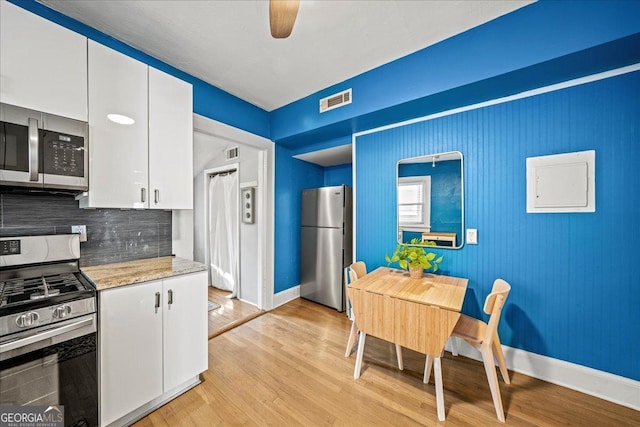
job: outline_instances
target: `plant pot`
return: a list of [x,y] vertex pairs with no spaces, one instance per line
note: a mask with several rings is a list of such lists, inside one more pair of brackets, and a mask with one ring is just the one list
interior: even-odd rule
[[410,277],[416,279],[421,279],[423,276],[424,271],[422,267],[421,266],[415,267],[411,267],[410,265],[409,269]]

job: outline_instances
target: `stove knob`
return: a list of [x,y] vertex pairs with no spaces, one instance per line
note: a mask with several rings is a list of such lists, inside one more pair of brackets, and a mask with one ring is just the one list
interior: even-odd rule
[[30,327],[36,325],[39,319],[39,314],[36,312],[29,312],[21,315],[16,318],[16,322],[17,326],[22,328],[26,327]]
[[52,313],[53,318],[60,319],[67,317],[71,312],[71,307],[65,304],[58,307],[53,310],[53,315]]

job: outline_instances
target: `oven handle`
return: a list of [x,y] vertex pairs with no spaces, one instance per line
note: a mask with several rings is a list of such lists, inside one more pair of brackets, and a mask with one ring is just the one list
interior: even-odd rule
[[69,324],[40,333],[0,345],[0,354],[14,350],[61,335],[79,329],[92,325],[94,321],[93,316],[80,321]]
[[28,136],[29,150],[28,154],[29,160],[29,181],[38,181],[38,123],[37,119],[29,118],[28,121]]

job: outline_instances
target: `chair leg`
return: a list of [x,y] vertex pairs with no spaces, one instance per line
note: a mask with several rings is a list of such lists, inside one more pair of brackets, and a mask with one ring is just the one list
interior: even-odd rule
[[428,384],[430,379],[431,372],[433,365],[433,357],[426,355],[425,366],[423,379],[423,383]]
[[355,320],[353,320],[352,323],[351,329],[349,334],[348,341],[345,353],[345,357],[349,357],[354,347],[358,332],[357,325]]
[[489,347],[481,347],[480,349],[483,361],[494,404],[497,417],[500,422],[505,422],[504,412],[496,373],[494,357],[493,353]]
[[451,351],[453,356],[458,356],[458,338],[451,336],[453,337],[450,337],[449,341],[451,345]]
[[403,361],[402,348],[399,344],[395,344],[397,358],[398,364],[398,369],[402,371],[403,369]]
[[443,387],[441,365],[441,357],[435,357],[434,360],[434,366],[435,386],[436,390],[437,412],[438,418],[441,422],[445,420],[445,411],[444,404]]
[[360,377],[362,360],[364,349],[366,334],[362,331],[360,331],[359,334],[358,348],[357,353],[355,366],[354,373],[354,378],[357,379]]
[[492,345],[493,349],[493,353],[496,359],[503,378],[506,384],[510,384],[509,374],[507,369],[505,360],[501,345],[497,334],[495,334],[493,340]]

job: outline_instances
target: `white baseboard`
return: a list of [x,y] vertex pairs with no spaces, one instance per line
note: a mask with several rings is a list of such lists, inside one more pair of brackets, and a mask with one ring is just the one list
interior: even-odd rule
[[[587,394],[640,411],[640,382],[624,377],[568,362],[510,347],[502,346],[508,369],[520,373]],[[481,360],[480,353],[474,348],[459,340],[457,347],[459,354],[477,360]],[[450,343],[447,343],[446,350],[451,351]]]
[[280,292],[275,294],[273,300],[273,309],[295,299],[300,297],[300,286],[298,285]]

